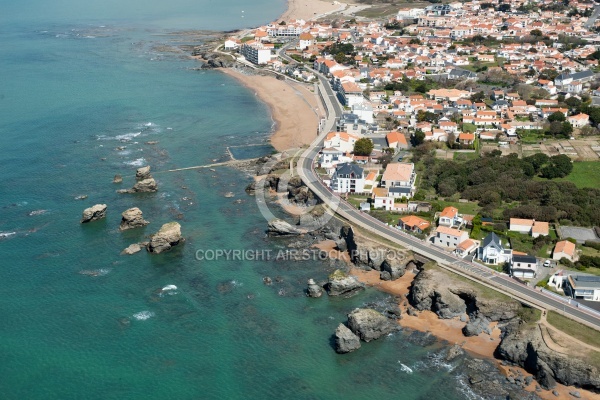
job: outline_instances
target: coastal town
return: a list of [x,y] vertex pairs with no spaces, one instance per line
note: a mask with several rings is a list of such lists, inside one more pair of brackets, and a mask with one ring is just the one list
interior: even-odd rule
[[[340,8],[313,19],[283,19],[227,37],[216,51],[232,56],[237,63],[264,76],[265,72],[321,97],[322,105],[310,104],[319,118],[317,130],[288,146],[274,145],[278,151],[304,149],[318,134],[322,139],[311,167],[323,187],[357,211],[404,235],[480,268],[491,276],[504,276],[593,315],[600,315],[600,199],[598,191],[600,166],[600,23],[596,19],[599,10],[593,2],[504,1],[448,3],[403,4],[385,15],[370,16],[366,7],[344,12],[349,6],[334,2]],[[341,112],[336,112],[330,129],[325,128],[334,111],[325,105],[322,83],[331,91]],[[375,286],[400,277],[381,266],[378,276],[365,278]],[[312,279],[308,286],[318,292],[318,287]]]
[[[225,40],[222,49],[249,63],[304,83],[315,82],[319,75],[327,78],[344,111],[324,140],[316,170],[325,185],[364,212],[447,251],[523,280],[580,300],[600,302],[600,279],[584,271],[600,261],[597,219],[584,221],[564,215],[541,215],[517,207],[518,212],[510,213],[511,206],[524,203],[502,199],[465,198],[451,176],[446,182],[431,183],[431,165],[474,164],[480,159],[519,157],[535,170],[534,179],[564,178],[580,166],[594,169],[600,157],[600,96],[599,64],[600,23],[596,23],[593,3],[573,2],[557,4],[549,2],[477,2],[438,4],[417,8],[402,8],[385,20],[362,18],[278,21]],[[578,277],[585,277],[586,284],[575,285]],[[428,159],[415,154],[429,152]]]

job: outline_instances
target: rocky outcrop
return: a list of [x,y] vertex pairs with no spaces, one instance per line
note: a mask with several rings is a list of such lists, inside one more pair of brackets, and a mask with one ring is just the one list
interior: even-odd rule
[[122,213],[122,218],[119,229],[124,230],[132,229],[145,226],[150,223],[148,221],[144,220],[142,211],[139,208],[135,207],[127,210]]
[[343,354],[351,352],[359,349],[361,345],[359,337],[353,333],[350,329],[343,324],[339,324],[335,332],[335,349],[337,353]]
[[150,171],[151,167],[149,166],[145,166],[137,169],[136,172],[135,179],[139,181],[147,179],[152,178]]
[[389,280],[394,280],[404,275],[406,268],[406,263],[413,260],[403,252],[391,249],[371,241],[355,235],[351,226],[345,224],[340,231],[340,241],[346,242],[344,248],[348,251],[351,261],[358,267],[367,270],[385,271],[388,273],[382,274],[382,278]]
[[142,247],[139,244],[135,243],[133,244],[132,244],[126,248],[120,253],[123,255],[131,255],[136,253],[140,251]]
[[269,174],[264,177],[258,180],[253,181],[245,188],[246,192],[250,195],[255,195],[257,188],[262,188],[266,192],[273,190],[277,190],[278,185],[280,180],[279,176],[273,174]]
[[[305,186],[300,177],[296,176],[291,178],[287,181],[278,181],[278,192],[284,192],[287,190],[288,193],[287,198],[290,203],[302,206],[314,206],[320,202],[318,198],[309,188]],[[287,187],[282,187],[283,183],[287,183]]]
[[153,177],[152,178],[144,179],[139,181],[130,189],[123,189],[116,191],[119,193],[152,193],[157,191],[158,187],[156,182]]
[[328,221],[332,218],[332,213],[321,204],[318,204],[312,208],[309,212],[301,214],[299,218],[299,224],[303,227],[310,229],[317,229],[322,227],[326,225]]
[[516,317],[521,306],[516,302],[485,298],[473,286],[458,280],[453,279],[446,273],[430,265],[424,265],[420,270],[412,283],[408,299],[412,306],[421,311],[430,310],[434,312],[441,318],[453,318],[467,313],[472,316],[484,317],[491,321],[507,321]]
[[381,269],[382,273],[386,272],[389,276],[392,281],[396,280],[400,278],[405,275],[406,269],[406,265],[404,261],[400,261],[394,258],[387,256],[381,265]]
[[181,227],[179,223],[175,222],[171,222],[163,225],[157,233],[152,236],[150,241],[146,247],[148,252],[158,254],[170,250],[174,246],[182,242],[183,240],[181,233]]
[[350,297],[365,289],[364,285],[355,277],[347,274],[341,270],[337,269],[330,275],[326,288],[330,296],[339,296]]
[[507,327],[505,334],[496,352],[497,357],[517,364],[533,374],[541,386],[546,389],[552,389],[557,382],[567,385],[571,385],[590,390],[600,393],[600,370],[596,367],[583,360],[561,354],[548,348],[543,339],[537,325],[526,326],[515,323]]
[[316,284],[314,280],[313,279],[309,279],[308,281],[308,285],[307,292],[308,297],[317,298],[321,297],[323,293],[323,289],[320,285]]
[[122,176],[120,174],[116,174],[113,179],[113,183],[118,184],[118,183],[122,183],[123,181]]
[[468,337],[472,336],[476,336],[483,332],[487,333],[488,335],[491,334],[490,321],[484,316],[479,315],[473,318],[463,327],[462,331],[464,335]]
[[98,220],[106,217],[107,204],[97,204],[92,207],[87,208],[83,211],[82,216],[81,223],[86,223]]
[[285,221],[280,219],[274,219],[268,222],[267,234],[270,236],[283,236],[298,235],[302,233],[301,231]]
[[348,325],[351,331],[355,333],[360,339],[366,342],[369,342],[389,333],[397,329],[399,327],[395,323],[374,309],[365,308],[363,309],[356,309],[349,314],[348,315]]
[[203,63],[201,67],[203,69],[224,68],[228,68],[235,67],[236,63],[231,56],[228,56],[223,54],[210,51],[205,51],[199,48],[193,50],[192,55],[202,58]]

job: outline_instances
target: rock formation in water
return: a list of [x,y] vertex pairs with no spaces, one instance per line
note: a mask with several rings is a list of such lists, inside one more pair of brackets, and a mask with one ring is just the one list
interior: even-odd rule
[[87,208],[83,211],[82,216],[81,223],[86,223],[98,220],[106,217],[107,204],[97,204],[92,207]]
[[360,348],[361,346],[359,337],[355,334],[347,327],[343,324],[339,324],[335,332],[335,338],[336,352],[342,354],[348,353],[356,350]]
[[357,308],[348,315],[348,326],[352,332],[356,334],[362,341],[369,342],[398,329],[398,325],[388,318],[376,310],[367,308]]
[[352,296],[360,291],[366,289],[363,283],[359,282],[357,278],[349,275],[339,269],[330,274],[326,288],[330,296],[341,296],[348,297]]
[[152,178],[150,171],[151,167],[149,166],[145,166],[137,169],[136,172],[135,179],[139,181],[147,179]]
[[313,279],[309,279],[308,281],[308,285],[307,292],[308,297],[316,298],[321,297],[323,293],[323,289],[320,285],[316,284],[314,280]]
[[175,222],[171,222],[163,225],[157,233],[152,236],[150,241],[146,247],[148,252],[158,254],[170,250],[174,246],[182,242],[183,240],[181,233],[181,227],[179,223]]
[[134,207],[127,210],[122,213],[122,218],[119,229],[122,230],[126,230],[145,226],[150,223],[148,221],[144,220],[142,211],[138,207]]
[[302,233],[301,231],[285,221],[280,219],[274,219],[268,222],[268,228],[267,232],[269,236],[281,236],[298,235]]
[[120,174],[116,174],[113,179],[113,183],[118,184],[118,183],[122,183],[123,181],[122,176]]

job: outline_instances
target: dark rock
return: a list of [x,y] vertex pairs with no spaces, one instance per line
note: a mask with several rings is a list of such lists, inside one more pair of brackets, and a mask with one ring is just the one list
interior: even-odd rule
[[380,279],[384,281],[390,281],[392,279],[391,274],[387,271],[381,271],[380,274]]
[[559,397],[560,395],[560,394],[557,390],[553,390],[552,393],[554,396]]
[[405,264],[398,260],[394,258],[390,257],[386,257],[386,259],[382,262],[381,266],[381,270],[386,272],[390,274],[390,279],[393,281],[397,280],[405,274],[406,270]]
[[272,285],[272,279],[269,277],[267,276],[263,278],[263,282],[264,284],[270,286],[268,285]]
[[395,330],[399,327],[392,321],[377,311],[372,309],[356,309],[349,314],[348,315],[348,325],[350,329],[364,341],[367,342],[374,340]]
[[569,394],[574,397],[577,398],[581,398],[581,396],[580,392],[575,390],[576,391],[570,391]]
[[131,190],[132,192],[137,193],[147,193],[156,192],[158,188],[157,185],[156,181],[152,178],[149,178],[141,180],[135,184]]
[[335,332],[336,352],[342,354],[351,352],[356,350],[360,348],[361,344],[358,336],[356,335],[349,329],[343,324],[339,324]]
[[97,204],[92,207],[88,208],[83,211],[82,216],[81,223],[86,223],[98,220],[106,217],[107,204]]
[[364,284],[358,281],[356,277],[347,275],[346,273],[339,269],[330,274],[328,282],[326,286],[327,291],[330,296],[342,296],[349,297],[365,289]]
[[464,335],[468,337],[472,336],[476,336],[488,329],[490,322],[488,319],[482,316],[477,316],[476,318],[472,319],[463,327],[462,331]]

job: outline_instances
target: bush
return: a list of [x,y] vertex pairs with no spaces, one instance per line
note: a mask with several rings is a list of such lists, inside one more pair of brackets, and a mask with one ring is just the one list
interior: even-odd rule
[[572,268],[575,266],[573,262],[570,260],[564,257],[559,260],[559,263],[567,267]]
[[592,248],[600,251],[600,242],[588,240],[587,239],[584,243],[584,246]]

